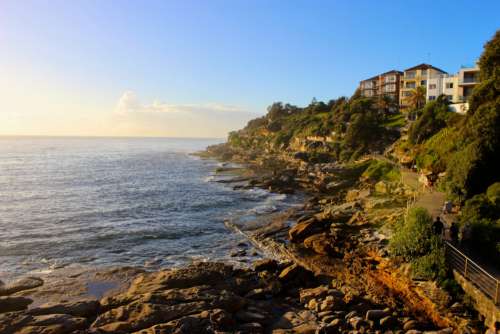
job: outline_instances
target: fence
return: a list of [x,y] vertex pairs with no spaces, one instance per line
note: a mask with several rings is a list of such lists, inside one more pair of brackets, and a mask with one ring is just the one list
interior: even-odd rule
[[449,242],[445,240],[447,260],[450,267],[458,272],[466,279],[472,283],[487,296],[493,300],[496,305],[498,305],[500,301],[500,281],[497,279],[482,268]]

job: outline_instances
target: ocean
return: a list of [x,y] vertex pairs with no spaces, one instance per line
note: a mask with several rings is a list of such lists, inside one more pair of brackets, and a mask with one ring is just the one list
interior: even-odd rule
[[135,266],[153,269],[182,265],[192,261],[215,260],[246,263],[252,260],[252,252],[231,256],[232,252],[246,242],[243,236],[226,228],[224,221],[230,219],[257,219],[259,215],[296,205],[297,199],[259,189],[245,190],[233,190],[232,185],[215,182],[219,178],[214,171],[221,164],[214,160],[202,159],[190,154],[223,140],[152,138],[0,137],[0,279],[8,279],[27,274],[42,273],[66,267]]

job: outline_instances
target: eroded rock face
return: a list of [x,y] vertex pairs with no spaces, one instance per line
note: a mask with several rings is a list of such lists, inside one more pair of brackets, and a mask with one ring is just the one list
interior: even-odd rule
[[44,284],[44,282],[41,278],[33,277],[27,277],[16,281],[8,285],[0,284],[0,296],[10,295],[20,291],[36,288]]

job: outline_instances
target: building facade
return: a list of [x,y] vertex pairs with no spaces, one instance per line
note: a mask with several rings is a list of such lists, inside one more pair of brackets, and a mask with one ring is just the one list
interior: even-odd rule
[[403,73],[395,70],[392,70],[362,81],[361,80],[359,88],[362,96],[367,97],[373,97],[388,96],[393,99],[393,101],[397,106],[399,103],[399,96],[401,77]]
[[400,87],[400,92],[399,103],[401,108],[406,108],[410,106],[410,102],[409,99],[412,94],[412,91],[418,87],[425,87],[427,90],[428,81],[432,79],[448,73],[440,69],[428,64],[421,64],[416,66],[409,68],[405,70],[401,80]]

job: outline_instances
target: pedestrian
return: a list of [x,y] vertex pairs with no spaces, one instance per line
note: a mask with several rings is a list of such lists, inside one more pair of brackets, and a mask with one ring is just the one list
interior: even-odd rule
[[466,222],[460,228],[459,236],[460,238],[460,242],[461,246],[467,249],[469,246],[469,242],[471,237],[472,231],[472,229],[470,223]]
[[453,222],[449,228],[450,236],[452,243],[457,243],[458,239],[459,228],[455,222]]
[[439,216],[438,216],[434,222],[433,223],[432,227],[434,234],[440,237],[442,236],[444,226]]

